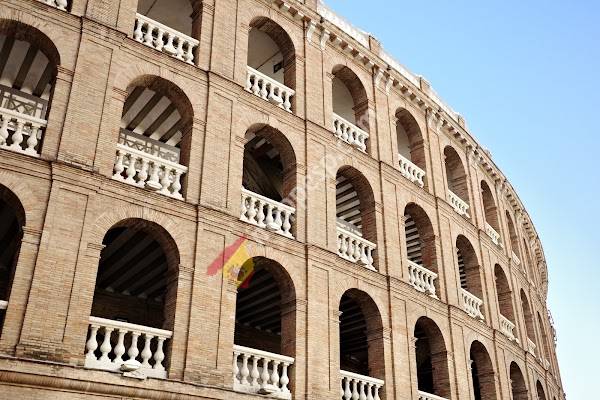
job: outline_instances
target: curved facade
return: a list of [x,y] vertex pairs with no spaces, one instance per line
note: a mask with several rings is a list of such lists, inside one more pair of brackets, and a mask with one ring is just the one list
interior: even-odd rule
[[546,305],[547,271],[542,246],[531,220],[510,183],[466,127],[464,119],[441,101],[426,80],[411,73],[385,52],[379,41],[349,24],[317,0],[157,0],[5,0],[0,7],[0,392],[11,398],[110,399],[380,399],[563,400],[553,324]]

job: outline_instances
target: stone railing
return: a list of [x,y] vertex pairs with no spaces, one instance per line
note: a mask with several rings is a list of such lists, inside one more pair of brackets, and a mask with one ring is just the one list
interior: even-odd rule
[[293,238],[291,231],[293,218],[295,213],[295,208],[276,201],[243,188],[241,194],[241,211],[240,220],[251,224],[277,233],[286,237]]
[[40,1],[53,7],[55,7],[61,10],[66,11],[67,11],[68,4],[69,5],[67,0],[40,0]]
[[424,183],[425,171],[421,169],[417,166],[411,161],[400,154],[398,154],[399,158],[400,171],[403,176],[420,187],[424,187]]
[[499,317],[500,323],[500,330],[509,340],[513,341],[516,339],[514,335],[514,332],[515,324],[513,323],[508,319],[502,315],[500,313]]
[[512,252],[512,259],[516,266],[519,266],[521,263],[520,259],[514,252],[513,250]]
[[119,134],[118,143],[122,144],[130,148],[141,151],[159,158],[165,160],[175,163],[180,163],[180,149],[143,135],[121,128]]
[[198,47],[199,41],[160,23],[140,14],[136,14],[136,22],[133,36],[135,40],[159,51],[164,52],[174,57],[190,64],[194,64],[194,49]]
[[484,302],[476,296],[472,294],[468,291],[462,288],[460,290],[461,296],[460,296],[463,309],[467,314],[476,319],[483,320],[484,318],[481,308]]
[[500,238],[500,234],[490,225],[486,222],[485,225],[485,231],[488,236],[492,239],[492,242],[498,246],[501,246]]
[[155,191],[161,194],[178,199],[183,199],[181,192],[182,187],[181,182],[181,178],[187,171],[187,167],[178,164],[130,147],[126,145],[117,143],[116,159],[114,169],[113,179],[121,181],[142,188],[147,188]]
[[527,338],[527,351],[535,357],[536,355],[536,346],[534,342],[531,339]]
[[367,150],[366,142],[369,137],[369,134],[355,125],[346,120],[340,116],[334,113],[333,116],[333,131],[335,136],[339,139],[364,152]]
[[247,65],[247,76],[245,90],[263,99],[273,103],[279,107],[291,113],[291,99],[294,95],[295,91],[281,83],[252,68]]
[[457,195],[450,190],[448,190],[448,200],[457,213],[466,217],[469,218],[468,209],[469,211],[469,205],[464,201]]
[[375,244],[354,233],[353,233],[342,227],[338,224],[336,227],[337,231],[337,239],[338,255],[343,258],[354,263],[359,263],[363,265],[368,269],[375,270],[373,263],[373,252],[376,248]]
[[426,392],[420,391],[418,391],[418,395],[417,400],[447,400],[447,399],[442,397],[431,394]]
[[4,148],[13,151],[33,156],[39,156],[40,150],[40,145],[47,122],[45,120],[2,107],[0,107],[0,148]]
[[437,280],[438,275],[424,267],[417,264],[409,260],[408,259],[409,282],[415,289],[419,291],[427,294],[432,297],[437,298],[436,294],[435,283],[436,278]]
[[290,380],[288,374],[288,370],[294,362],[294,358],[284,356],[242,346],[234,345],[233,352],[233,390],[240,392],[253,394],[270,395],[278,399],[291,399],[291,393],[288,387]]
[[348,400],[360,399],[371,400],[380,400],[380,389],[384,386],[384,381],[382,380],[346,371],[340,370],[341,380],[341,400]]
[[[105,370],[115,372],[122,372],[138,377],[167,378],[167,372],[163,364],[165,357],[164,350],[166,341],[172,338],[172,332],[170,331],[96,317],[89,317],[89,332],[86,344],[85,368]],[[141,352],[138,343],[141,337]]]

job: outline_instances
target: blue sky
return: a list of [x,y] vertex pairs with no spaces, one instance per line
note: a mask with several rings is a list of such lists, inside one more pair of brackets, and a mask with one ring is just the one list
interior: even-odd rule
[[380,40],[387,51],[413,72],[424,76],[447,103],[466,118],[469,128],[483,146],[490,149],[494,159],[514,186],[532,218],[543,244],[549,268],[549,303],[558,331],[558,354],[564,386],[569,400],[596,397],[597,365],[600,328],[600,266],[596,258],[600,255],[599,171],[600,79],[600,2],[576,0],[566,1],[547,0],[455,1],[327,0],[327,4],[337,12]]

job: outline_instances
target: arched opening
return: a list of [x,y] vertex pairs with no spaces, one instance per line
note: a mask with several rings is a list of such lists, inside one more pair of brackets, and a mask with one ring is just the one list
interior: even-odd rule
[[192,64],[197,56],[196,52],[201,26],[202,8],[202,2],[195,0],[139,0],[137,6],[136,25],[133,38],[144,44],[182,60]]
[[500,231],[498,215],[497,209],[494,198],[492,194],[491,190],[488,185],[485,181],[481,181],[481,191],[483,200],[485,220],[486,225],[485,228],[486,232],[490,237],[495,244],[500,245]]
[[497,263],[494,268],[495,276],[496,289],[500,315],[500,326],[501,330],[510,340],[514,340],[515,317],[513,308],[512,293],[508,280],[502,267]]
[[424,181],[426,166],[425,153],[425,147],[422,133],[417,121],[407,109],[401,109],[396,112],[396,130],[399,159],[401,173],[408,179],[422,187],[426,184]]
[[367,143],[369,128],[369,106],[367,93],[359,77],[349,67],[337,65],[333,70],[332,89],[333,127],[336,137],[363,151],[367,151]]
[[461,304],[465,312],[474,318],[485,319],[482,312],[483,296],[483,288],[481,279],[479,263],[474,249],[469,241],[466,237],[459,235],[456,242],[456,247],[459,275],[461,288],[460,293]]
[[447,180],[449,201],[456,211],[460,214],[468,217],[469,201],[468,178],[463,164],[460,157],[454,148],[448,145],[444,150],[445,168]]
[[[342,296],[339,307],[340,317],[340,366],[342,381],[342,391],[350,395],[347,399],[351,399],[354,392],[360,393],[362,386],[366,393],[377,393],[383,385],[383,380],[376,385],[368,385],[369,379],[358,379],[361,385],[352,382],[348,373],[357,374],[364,378],[374,378],[381,381],[385,375],[385,366],[383,342],[383,323],[377,306],[371,298],[365,293],[356,289],[350,289]],[[379,394],[383,399],[383,393]]]
[[543,349],[543,353],[542,356],[545,362],[549,363],[551,352],[550,354],[550,349],[548,339],[548,335],[547,335],[545,326],[543,322],[543,320],[539,312],[537,314],[539,328],[541,333],[541,337],[540,339],[542,343],[541,344],[542,350],[539,350],[541,354]]
[[0,184],[0,332],[1,332],[9,299],[23,235],[23,228],[25,225],[25,212],[17,196],[4,186]]
[[293,237],[293,224],[295,212],[294,208],[296,181],[296,160],[294,152],[290,144],[281,132],[267,125],[259,125],[249,130],[246,134],[246,143],[244,149],[242,188],[242,201],[241,220],[275,232],[288,237]]
[[433,297],[437,297],[436,294],[439,290],[437,279],[438,272],[436,250],[436,240],[433,226],[426,213],[423,209],[415,204],[411,203],[405,209],[404,215],[406,244],[406,252],[409,263],[409,282],[418,290],[426,293]]
[[524,267],[523,270],[524,270],[526,274],[528,279],[532,281],[533,277],[531,273],[532,261],[531,254],[529,248],[529,246],[525,238],[523,238],[523,242],[524,252],[525,259],[523,263]]
[[248,393],[278,393],[276,394],[290,393],[288,386],[290,382],[290,368],[294,361],[296,342],[296,309],[295,305],[296,299],[295,290],[292,280],[282,266],[273,260],[261,257],[254,257],[244,262],[237,278],[239,285],[236,301],[234,345],[234,390]]
[[524,291],[525,290],[521,290],[520,295],[521,299],[521,303],[523,314],[525,321],[527,337],[527,349],[531,354],[535,356],[536,352],[536,339],[533,314],[530,307],[530,304]]
[[474,400],[495,400],[496,398],[495,373],[491,359],[485,347],[482,343],[476,341],[472,343],[470,350],[471,370],[473,388]]
[[51,40],[36,28],[14,21],[0,19],[0,147],[37,157],[41,151],[54,89],[60,58],[58,52]]
[[508,211],[506,211],[506,216],[509,232],[510,238],[511,248],[513,259],[518,265],[521,261],[520,259],[521,257],[518,240],[518,238],[515,227],[512,217]]
[[539,380],[538,380],[536,384],[537,400],[546,400],[546,397],[545,392],[543,386]]
[[377,238],[375,208],[375,201],[372,189],[366,178],[356,169],[347,166],[339,169],[336,176],[336,221],[338,241],[338,254],[349,261],[361,264],[371,269],[376,269],[377,263],[375,252]]
[[185,176],[189,162],[193,114],[192,105],[181,89],[165,79],[152,76],[145,76],[133,82],[127,90],[128,94],[123,107],[113,178],[141,188],[145,188],[173,198],[182,199],[185,191]]
[[296,84],[296,70],[295,49],[291,38],[282,27],[270,19],[264,17],[260,17],[253,20],[250,24],[250,29],[248,37],[248,51],[247,64],[248,68],[246,86],[247,90],[267,100],[288,111],[292,111],[293,97]]
[[528,391],[526,386],[524,377],[518,365],[513,361],[510,366],[510,377],[512,396],[512,400],[528,400]]
[[417,322],[415,327],[414,334],[416,341],[415,346],[415,350],[417,373],[418,391],[448,399],[449,399],[451,394],[450,385],[450,380],[448,367],[447,350],[442,333],[437,325],[430,319],[426,317],[421,317]]
[[124,364],[135,370],[141,370],[145,375],[161,378],[167,377],[166,369],[169,363],[169,350],[175,315],[179,261],[179,254],[175,242],[165,230],[155,223],[139,219],[127,219],[113,226],[106,234],[103,240],[90,319],[90,333],[86,348],[86,367],[116,371],[121,371]]

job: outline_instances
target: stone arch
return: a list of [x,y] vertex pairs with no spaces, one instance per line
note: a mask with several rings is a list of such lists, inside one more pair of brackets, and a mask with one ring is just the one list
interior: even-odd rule
[[23,210],[23,216],[24,224],[21,226],[25,226],[25,221],[30,227],[36,219],[41,210],[47,206],[44,202],[39,200],[37,194],[31,190],[29,186],[25,181],[14,176],[5,171],[0,171],[0,186],[4,186],[8,190],[14,194],[19,200],[20,206]]
[[540,351],[540,355],[543,356],[546,361],[550,362],[551,352],[548,337],[545,325],[542,318],[540,313],[537,312],[538,323],[541,335],[540,340],[541,342],[540,347],[541,347]]
[[405,108],[400,108],[395,112],[396,121],[397,153],[410,161],[422,170],[426,171],[426,166],[425,145],[424,136],[417,121],[410,111]]
[[448,189],[469,205],[469,194],[468,179],[465,167],[457,151],[451,146],[445,146],[444,151],[445,167]]
[[427,317],[421,317],[416,322],[414,331],[416,364],[417,368],[417,375],[418,391],[449,399],[451,398],[451,389],[448,362],[448,356],[447,349],[443,335],[439,327],[434,321]]
[[474,341],[471,345],[470,350],[471,372],[472,377],[474,400],[494,400],[497,398],[496,387],[496,375],[490,355],[484,345],[478,341]]
[[499,264],[495,264],[494,269],[497,296],[500,314],[514,324],[516,323],[513,305],[512,292],[509,281],[503,268]]
[[458,235],[456,240],[457,256],[461,287],[479,298],[483,301],[483,287],[479,261],[476,253],[470,241],[464,235]]
[[481,192],[483,201],[485,221],[487,223],[498,233],[500,233],[500,227],[498,215],[498,211],[494,197],[490,188],[486,181],[482,180],[480,185],[481,187]]
[[512,362],[510,365],[509,374],[511,384],[512,398],[514,400],[528,400],[528,392],[524,376],[520,368],[516,362]]
[[539,380],[536,382],[536,386],[537,400],[546,400],[546,396],[544,388],[541,382]]
[[333,112],[351,123],[368,132],[369,132],[369,115],[368,110],[369,106],[368,95],[364,85],[358,75],[347,66],[338,64],[333,67],[332,72],[333,76],[332,85],[332,90]]
[[365,292],[354,288],[345,291],[339,301],[340,323],[340,369],[350,372],[379,379],[385,379],[385,365],[383,335],[383,321],[379,308],[373,298]]
[[[437,241],[433,225],[425,210],[415,203],[410,203],[405,207],[404,214],[404,224],[405,236],[406,254],[409,261],[427,269],[432,272],[439,275],[437,256]],[[434,286],[435,293],[430,294],[440,293],[439,279],[435,279]],[[419,290],[419,285],[414,286]]]
[[524,262],[521,259],[521,253],[519,247],[519,243],[518,238],[513,219],[511,215],[507,209],[506,216],[510,238],[511,248],[512,253],[517,256],[519,262]]
[[[536,338],[535,331],[534,318],[530,303],[524,290],[522,288],[520,292],[521,303],[523,315],[525,321],[526,329],[526,333],[527,339],[531,341],[535,347],[536,343]],[[527,344],[525,344],[525,345],[527,349]]]

